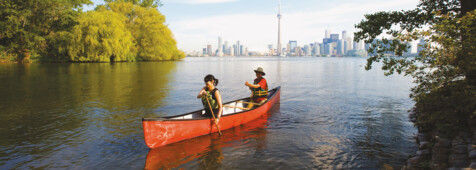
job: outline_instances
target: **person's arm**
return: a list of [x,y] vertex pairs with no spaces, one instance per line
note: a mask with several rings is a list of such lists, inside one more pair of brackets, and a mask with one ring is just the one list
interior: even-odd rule
[[201,98],[202,96],[206,94],[206,90],[205,92],[206,86],[204,86],[197,96],[197,98]]
[[215,96],[217,100],[218,104],[218,111],[219,109],[216,120],[217,122],[217,124],[222,115],[223,110],[221,95],[217,89],[215,92]]
[[251,84],[247,81],[246,80],[245,85],[251,88],[258,88],[261,86],[257,85]]

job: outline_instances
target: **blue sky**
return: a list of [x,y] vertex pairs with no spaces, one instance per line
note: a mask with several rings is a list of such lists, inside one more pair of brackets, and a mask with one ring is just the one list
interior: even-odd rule
[[[217,48],[218,40],[218,36],[222,37],[223,41],[228,41],[229,44],[234,44],[238,40],[244,45],[248,47],[250,51],[265,51],[270,43],[276,48],[277,40],[277,24],[278,0],[162,0],[163,6],[158,8],[160,12],[166,16],[166,23],[174,34],[179,49],[186,51],[199,51],[208,44],[212,45],[214,49]],[[282,16],[281,25],[281,36],[283,47],[290,40],[296,40],[300,46],[315,42],[321,42],[325,35],[326,28],[333,33],[341,34],[344,29],[351,35],[357,30],[353,26],[364,18],[364,14],[369,14],[381,11],[407,10],[416,8],[419,0],[335,0],[281,0],[281,12]],[[103,0],[92,0],[96,4],[103,3]]]

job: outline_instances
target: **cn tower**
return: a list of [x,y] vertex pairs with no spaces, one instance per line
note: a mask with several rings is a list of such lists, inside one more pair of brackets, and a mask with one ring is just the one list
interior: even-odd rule
[[281,37],[280,24],[281,16],[282,18],[280,11],[280,4],[281,6],[280,0],[279,0],[278,7],[278,15],[277,13],[278,21],[278,35],[277,50],[277,55],[280,56],[281,56],[282,52],[280,51],[282,50],[281,45]]

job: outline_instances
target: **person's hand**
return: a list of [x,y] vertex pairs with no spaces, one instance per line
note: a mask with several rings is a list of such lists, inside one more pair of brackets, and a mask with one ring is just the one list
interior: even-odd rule
[[249,86],[250,84],[247,80],[245,83],[246,86]]
[[215,121],[216,124],[218,124],[220,118],[216,118]]
[[206,91],[202,90],[200,93],[200,95],[206,95]]

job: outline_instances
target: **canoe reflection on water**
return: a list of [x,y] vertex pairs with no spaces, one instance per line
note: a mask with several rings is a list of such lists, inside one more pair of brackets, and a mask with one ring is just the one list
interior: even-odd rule
[[279,104],[278,104],[266,114],[252,121],[222,132],[224,136],[220,136],[216,133],[209,135],[202,136],[167,145],[154,149],[150,149],[146,158],[145,169],[152,169],[175,168],[183,164],[185,164],[191,161],[196,160],[199,167],[215,169],[220,167],[224,158],[222,149],[236,146],[239,147],[243,145],[248,145],[252,144],[255,149],[255,154],[262,154],[266,148],[266,135],[267,131],[266,127],[268,119],[275,111],[279,110]]

